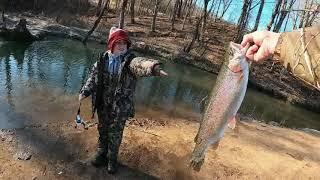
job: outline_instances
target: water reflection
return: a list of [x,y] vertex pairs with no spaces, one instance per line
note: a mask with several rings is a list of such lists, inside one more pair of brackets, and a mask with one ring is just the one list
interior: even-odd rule
[[[21,95],[28,96],[32,89],[36,89],[42,87],[52,90],[49,94],[42,93],[36,96],[44,96],[40,98],[41,99],[54,96],[53,90],[58,89],[65,95],[75,97],[78,91],[84,82],[91,66],[97,58],[99,52],[105,47],[97,44],[89,44],[87,48],[80,43],[69,40],[48,40],[50,41],[35,42],[31,44],[21,44],[9,42],[0,42],[0,90],[1,104],[7,104],[7,106],[1,106],[0,111],[1,117],[8,110],[15,112],[15,106],[29,103],[23,102],[23,98],[16,98]],[[148,109],[159,110],[173,117],[182,117],[191,120],[199,120],[201,111],[200,101],[208,95],[217,76],[186,65],[167,62],[164,67],[170,76],[166,78],[153,77],[147,78],[143,78],[138,82],[136,92],[136,102],[138,111],[147,111]],[[320,115],[285,103],[258,92],[249,89],[240,111],[261,120],[268,121],[276,121],[290,127],[304,127],[320,129]],[[48,111],[55,112],[55,108],[48,106]],[[3,127],[4,118],[1,118],[0,128]],[[6,121],[14,120],[13,116],[8,117]],[[37,102],[33,102],[30,106],[37,106]],[[33,96],[31,99],[39,99]]]

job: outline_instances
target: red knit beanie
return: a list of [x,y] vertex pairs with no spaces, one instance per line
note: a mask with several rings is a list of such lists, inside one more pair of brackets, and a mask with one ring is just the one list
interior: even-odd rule
[[131,45],[131,41],[129,39],[128,32],[122,29],[116,28],[117,27],[112,27],[110,30],[109,34],[108,43],[108,50],[111,50],[112,52],[115,42],[122,40],[123,40],[127,41],[128,47],[128,49]]

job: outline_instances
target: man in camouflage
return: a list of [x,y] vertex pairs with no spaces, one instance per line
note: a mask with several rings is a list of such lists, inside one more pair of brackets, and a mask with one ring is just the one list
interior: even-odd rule
[[168,75],[160,68],[160,63],[156,60],[139,57],[135,57],[129,48],[131,44],[127,32],[121,29],[115,28],[111,28],[108,41],[108,51],[100,55],[99,61],[94,64],[93,67],[85,84],[80,91],[79,99],[80,101],[91,94],[92,97],[92,104],[93,114],[97,111],[99,121],[98,126],[99,135],[97,152],[91,164],[97,167],[107,165],[107,171],[112,174],[116,172],[117,168],[117,157],[122,138],[125,123],[128,118],[134,116],[134,94],[136,83],[138,77],[155,76],[164,76]]

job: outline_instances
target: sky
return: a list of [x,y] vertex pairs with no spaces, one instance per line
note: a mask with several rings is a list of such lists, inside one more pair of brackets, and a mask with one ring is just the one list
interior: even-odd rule
[[[243,4],[243,0],[233,0],[228,10],[225,14],[223,18],[225,20],[236,24],[238,21],[239,17],[240,17]],[[262,13],[260,21],[258,28],[258,30],[262,30],[267,28],[266,27],[270,20],[276,0],[265,0],[265,4]],[[256,17],[260,4],[253,9],[252,16],[249,20],[249,29],[253,27],[256,19]],[[292,30],[293,24],[292,18],[290,18],[288,22],[286,31],[291,30]],[[299,5],[297,4],[302,3],[303,0],[297,0],[295,5]],[[202,7],[203,7],[203,0],[200,0],[199,4],[198,5]],[[283,22],[282,29],[279,31],[283,31],[285,22],[286,20]],[[212,0],[209,3],[208,8],[210,8],[212,1]],[[259,1],[258,0],[254,0],[254,3]],[[213,0],[218,3],[219,1],[217,0]],[[314,0],[316,1],[320,1],[320,0]],[[220,8],[221,10],[222,12],[222,8]]]

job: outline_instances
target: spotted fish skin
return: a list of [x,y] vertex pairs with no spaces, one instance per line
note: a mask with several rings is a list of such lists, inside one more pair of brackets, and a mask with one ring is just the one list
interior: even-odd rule
[[249,64],[245,56],[245,54],[249,46],[243,48],[238,44],[231,42],[225,57],[225,61],[220,70],[215,84],[208,99],[206,108],[201,120],[199,131],[195,138],[195,142],[196,144],[191,157],[190,165],[195,171],[200,171],[201,167],[204,162],[206,152],[211,144],[216,148],[217,148],[227,126],[229,122],[233,121],[236,114],[244,98],[246,92],[249,75]]

